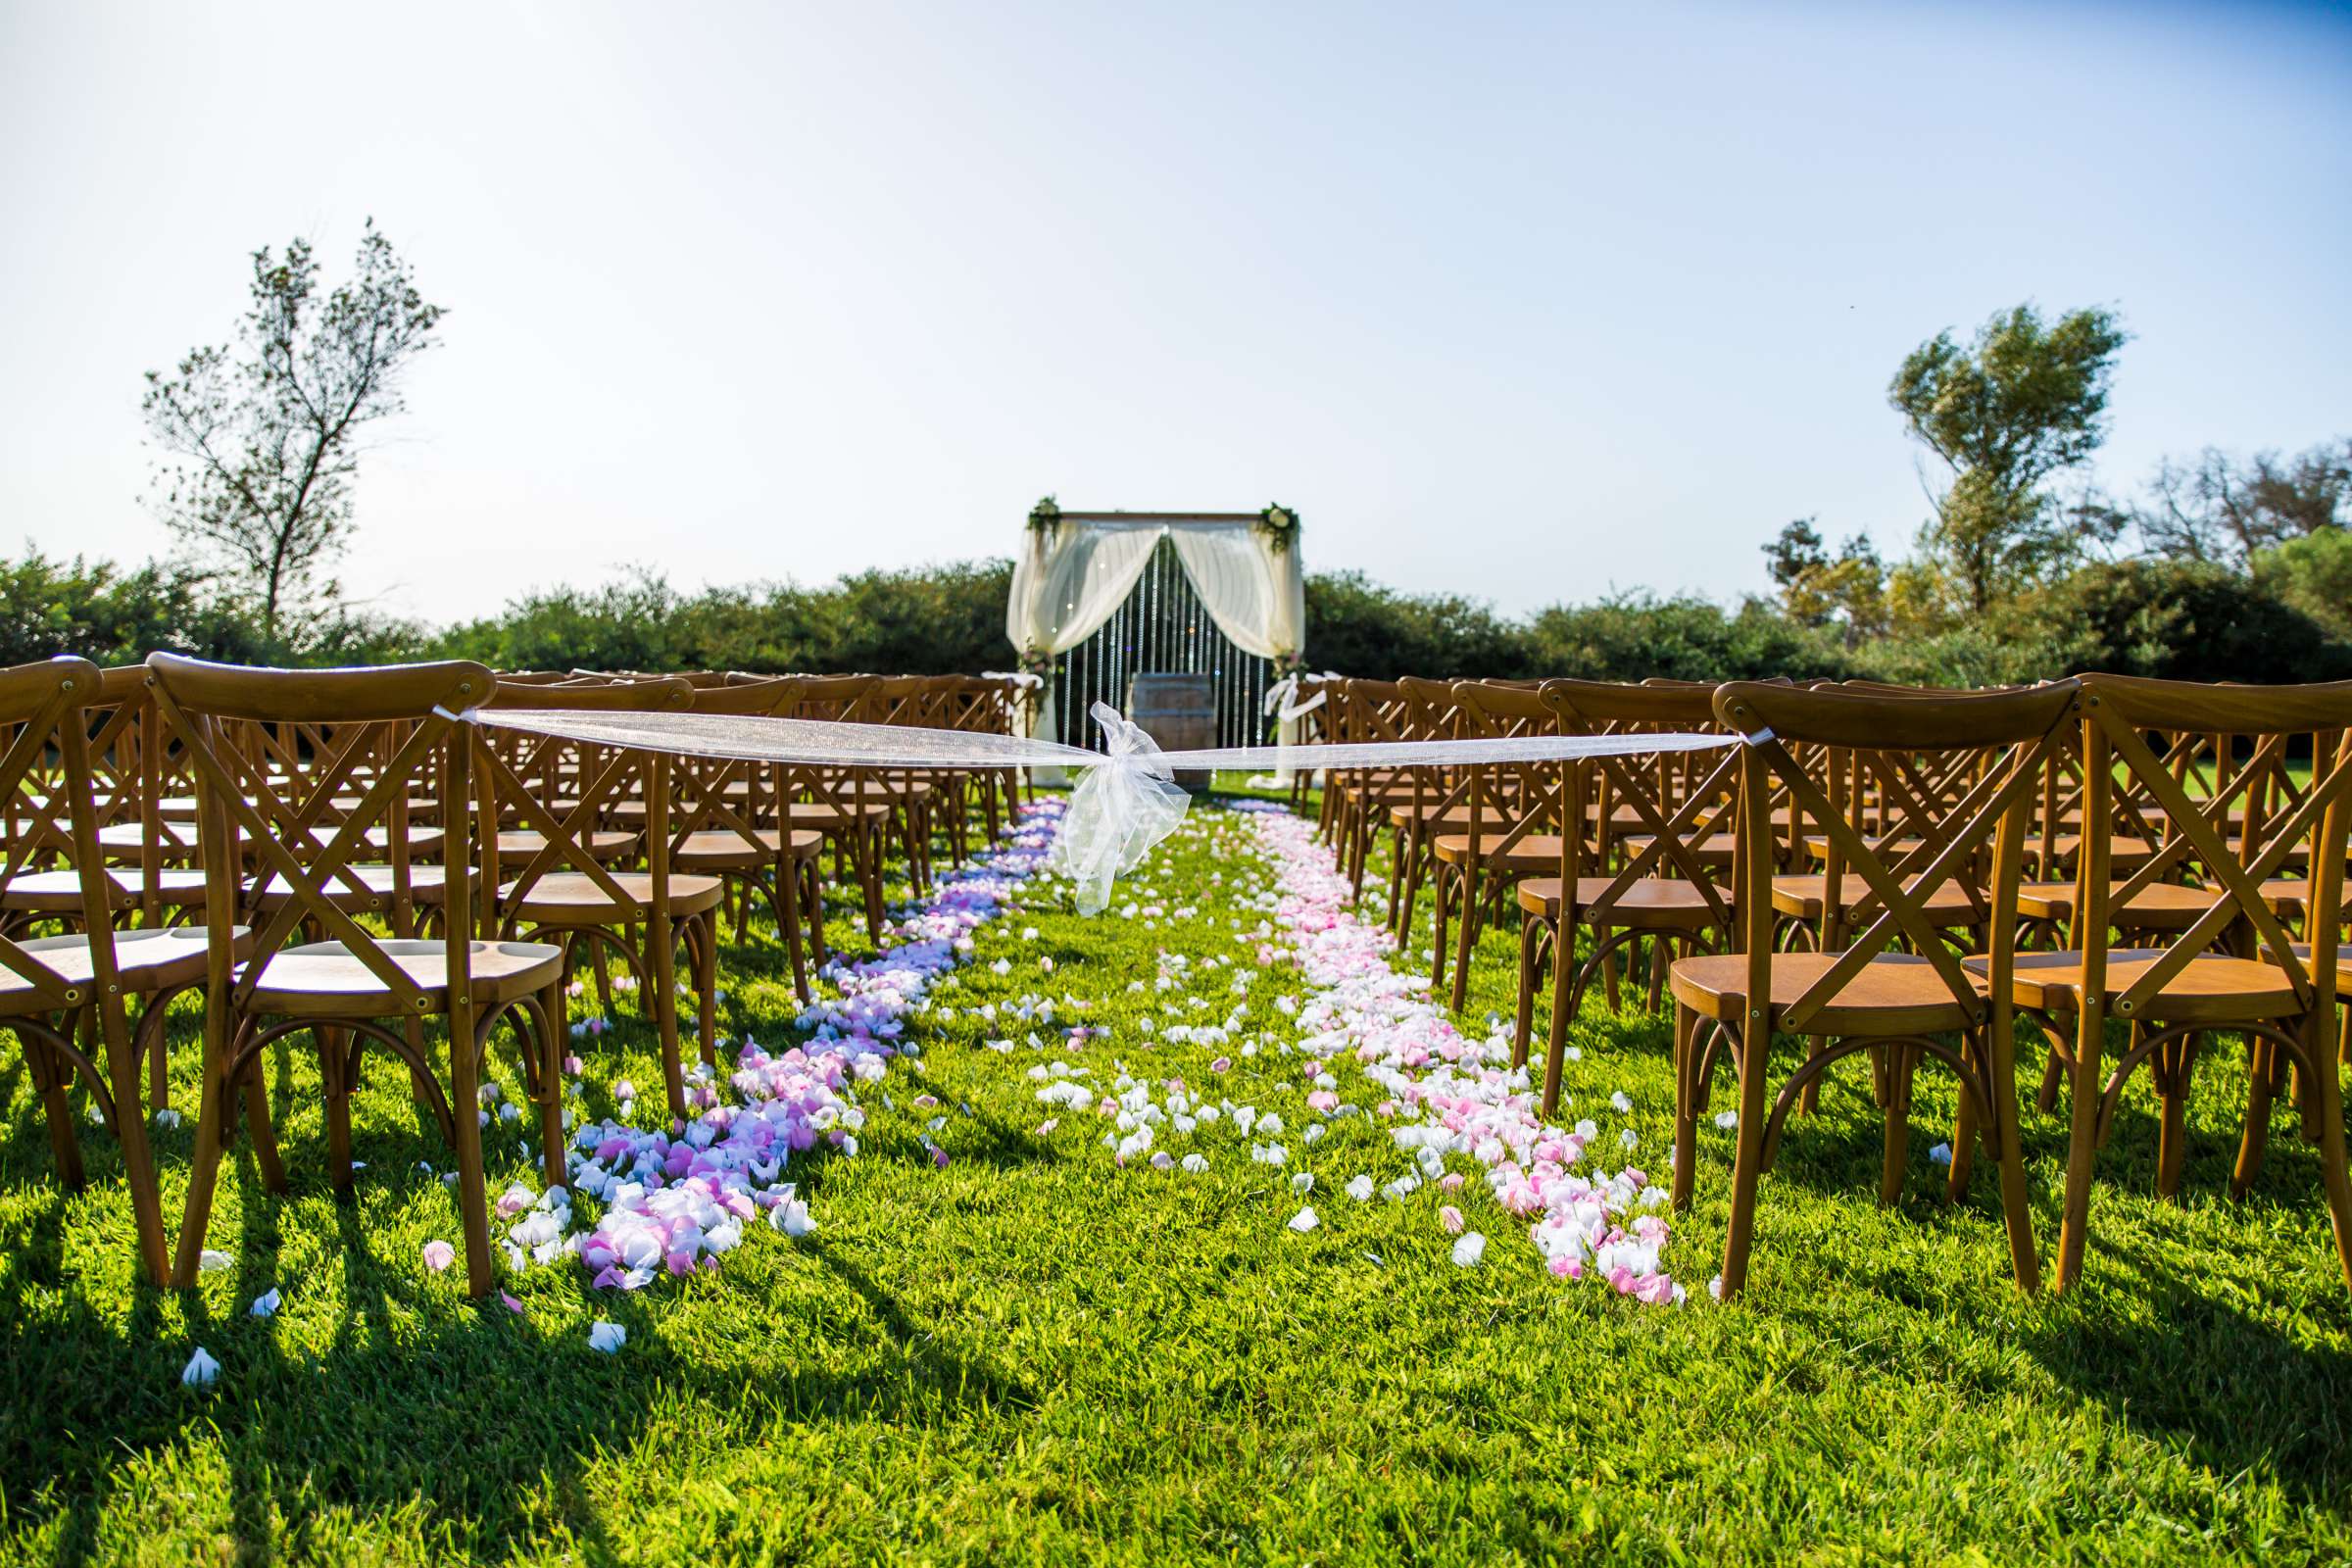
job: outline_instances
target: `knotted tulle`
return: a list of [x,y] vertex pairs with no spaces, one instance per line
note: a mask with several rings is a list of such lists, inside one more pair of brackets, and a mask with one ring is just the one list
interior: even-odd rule
[[1097,702],[1089,711],[1104,731],[1106,760],[1083,771],[1048,865],[1072,880],[1079,912],[1095,915],[1107,906],[1114,881],[1140,863],[1152,848],[1178,826],[1189,808],[1190,794],[1174,783],[1171,769],[1153,739],[1108,705]]
[[1590,757],[1709,750],[1736,744],[1737,736],[1693,733],[1549,735],[1201,749],[1163,754],[1148,735],[1105,703],[1090,710],[1105,732],[1106,752],[1098,753],[1040,739],[981,732],[751,715],[514,709],[472,710],[460,716],[478,724],[600,745],[686,756],[834,768],[970,771],[1051,766],[1082,772],[1054,854],[1054,866],[1076,882],[1078,908],[1091,915],[1106,906],[1115,878],[1131,870],[1182,821],[1191,798],[1173,782],[1172,769],[1287,771],[1554,762]]

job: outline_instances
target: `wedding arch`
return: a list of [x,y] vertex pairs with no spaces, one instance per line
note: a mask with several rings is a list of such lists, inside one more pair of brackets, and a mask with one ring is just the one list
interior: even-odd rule
[[1298,513],[1281,505],[1239,514],[1063,511],[1049,497],[1032,510],[1012,581],[1005,628],[1025,673],[1037,678],[1028,725],[1030,734],[1067,744],[1088,744],[1088,708],[1097,700],[1125,707],[1127,682],[1133,674],[1161,671],[1206,673],[1214,678],[1220,746],[1244,745],[1259,739],[1265,694],[1273,683],[1300,668],[1305,623]]

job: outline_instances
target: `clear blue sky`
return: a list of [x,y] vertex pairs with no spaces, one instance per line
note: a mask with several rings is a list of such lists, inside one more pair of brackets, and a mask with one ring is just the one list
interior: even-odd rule
[[2352,428],[2352,24],[2342,10],[2255,6],[1188,4],[122,6],[0,0],[0,537],[136,559],[171,543],[141,505],[140,374],[230,330],[250,249],[305,233],[336,275],[372,214],[449,310],[444,344],[410,381],[411,412],[366,464],[350,587],[432,619],[488,612],[516,590],[655,563],[685,585],[1010,553],[1029,503],[1050,489],[1069,508],[1300,509],[1308,564],[1486,597],[1512,611],[1637,586],[1731,597],[1763,586],[1757,544],[1795,514],[1901,551],[1924,513],[1920,471],[1883,391],[1909,347],[2018,301],[2118,307],[2129,327],[2100,479],[2129,488],[2166,452],[2302,446]]

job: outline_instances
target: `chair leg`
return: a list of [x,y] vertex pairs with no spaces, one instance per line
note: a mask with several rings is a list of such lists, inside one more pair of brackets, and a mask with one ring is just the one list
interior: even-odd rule
[[2348,1175],[2340,1085],[2330,1053],[2323,1053],[2323,1069],[2309,1075],[2320,1125],[2319,1145],[2324,1184],[2339,1258],[2339,1266],[2348,1289],[2352,1289],[2352,1175]]
[[539,1094],[540,1137],[543,1180],[547,1186],[567,1185],[570,1179],[565,1159],[566,1136],[561,1120],[565,1083],[564,1067],[567,1035],[567,1013],[564,987],[559,979],[540,992],[530,1011],[539,1048]]
[[281,1197],[290,1191],[276,1143],[269,1105],[268,1089],[262,1075],[259,1054],[249,1064],[240,1087],[247,1128],[265,1190]]
[[2102,1096],[2099,1075],[2103,1061],[2103,1021],[2097,1008],[2086,1007],[2077,1020],[2076,1060],[2072,1075],[2070,1134],[2055,1289],[2061,1293],[2078,1284],[2085,1257],[2087,1222],[2098,1139],[2098,1124]]
[[1877,1048],[1872,1054],[1879,1072],[1884,1134],[1881,1203],[1890,1205],[1899,1202],[1907,1168],[1908,1141],[1908,1112],[1918,1054],[1915,1048],[1900,1043]]
[[693,965],[693,979],[697,994],[699,1040],[702,1060],[707,1064],[716,1065],[716,1041],[715,1016],[717,912],[713,910],[688,925],[689,951]]
[[1574,929],[1563,922],[1555,921],[1551,922],[1552,959],[1552,1006],[1547,1031],[1543,1114],[1548,1117],[1557,1113],[1564,1074],[1565,1039],[1569,1021],[1576,1015],[1583,993],[1574,959]]
[[227,997],[208,992],[205,1020],[199,1048],[203,1068],[199,1109],[180,1230],[171,1277],[173,1287],[186,1288],[196,1284],[222,1150],[227,1089],[223,1076],[228,1029]]
[[646,973],[646,984],[654,990],[653,1012],[660,1043],[669,1111],[673,1118],[682,1118],[688,1113],[684,1094],[675,989],[675,949],[679,936],[676,921],[665,921],[662,929],[654,929],[649,921]]
[[2244,1124],[2230,1188],[2232,1198],[2242,1200],[2257,1179],[2265,1157],[2272,1106],[2280,1073],[2280,1052],[2275,1043],[2258,1037],[2249,1042],[2248,1091]]
[[1446,866],[1441,862],[1433,868],[1431,887],[1433,908],[1434,934],[1431,952],[1431,987],[1433,996],[1441,992],[1445,986],[1448,940],[1448,879]]
[[1482,914],[1479,899],[1479,866],[1474,861],[1465,863],[1462,872],[1462,902],[1457,950],[1450,996],[1451,1009],[1458,1014],[1466,1007],[1469,973]]
[[32,1083],[42,1103],[52,1146],[53,1157],[61,1185],[71,1192],[80,1192],[85,1185],[85,1175],[69,1095],[72,1070],[70,1060],[45,1044],[27,1034],[19,1036],[30,1068]]
[[795,994],[805,1006],[810,1000],[804,937],[800,927],[800,893],[797,861],[788,849],[773,868],[773,889],[777,896],[777,916],[791,964]]
[[2015,1074],[2013,1022],[2002,1018],[1984,1032],[1990,1091],[1989,1121],[1984,1134],[1993,1140],[2005,1224],[2012,1255],[2013,1275],[2021,1290],[2032,1296],[2040,1286],[2038,1255],[2034,1240],[2018,1109],[2019,1102]]
[[2195,1036],[2178,1038],[2155,1053],[2152,1076],[2159,1099],[2160,1113],[2158,1164],[2156,1190],[2160,1199],[2177,1201],[2185,1166],[2187,1139],[2185,1111]]
[[1539,915],[1524,916],[1521,924],[1511,1063],[1515,1069],[1527,1064],[1532,1029],[1533,1000],[1543,960],[1543,943],[1545,924]]
[[487,1225],[487,1202],[479,1119],[476,1110],[479,1101],[479,1060],[469,1032],[450,1029],[450,1043],[453,1122],[459,1177],[458,1205],[466,1260],[468,1293],[476,1298],[487,1294],[494,1286],[494,1268]]
[[1698,1013],[1678,1002],[1675,1010],[1673,1050],[1676,1095],[1676,1119],[1672,1153],[1671,1207],[1678,1212],[1688,1209],[1694,1190],[1699,1091],[1697,1035]]
[[1729,1300],[1743,1289],[1753,1235],[1757,1192],[1763,1157],[1763,1135],[1769,1102],[1767,1093],[1768,1040],[1749,1041],[1747,1023],[1743,1022],[1735,1060],[1739,1071],[1740,1098],[1738,1119],[1732,1207],[1726,1238],[1722,1277],[1722,1298]]
[[167,1054],[167,1033],[165,1026],[169,998],[175,993],[167,992],[148,998],[133,1033],[134,1054],[145,1055],[148,1070],[147,1110],[150,1114],[170,1106],[170,1089]]
[[350,1086],[347,1075],[348,1044],[345,1030],[324,1025],[314,1025],[310,1032],[318,1055],[326,1125],[329,1181],[338,1200],[348,1201],[352,1195]]
[[829,961],[829,953],[823,930],[824,915],[821,878],[818,873],[818,862],[812,859],[806,863],[807,880],[805,898],[812,960],[820,966]]
[[[1976,1094],[1963,1084],[1950,1142],[1951,1162],[1947,1176],[1945,1196],[1947,1202],[1957,1202],[1964,1199],[1971,1183],[1982,1120]],[[1982,1062],[1984,1047],[1982,1034],[1963,1034],[1963,1054]]]
[[2064,1062],[2054,1050],[2046,1055],[2041,1082],[2037,1091],[2036,1103],[2040,1112],[2047,1114],[2054,1110],[2065,1075]]

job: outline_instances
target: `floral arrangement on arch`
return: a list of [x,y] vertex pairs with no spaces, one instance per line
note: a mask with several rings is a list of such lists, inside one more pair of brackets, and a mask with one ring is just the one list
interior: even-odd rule
[[1281,554],[1290,548],[1299,528],[1299,518],[1296,511],[1277,504],[1269,504],[1258,513],[1255,528],[1267,537],[1268,548],[1274,553]]
[[1054,496],[1049,494],[1033,506],[1028,514],[1028,525],[1031,529],[1049,533],[1059,525],[1061,517],[1061,511]]

